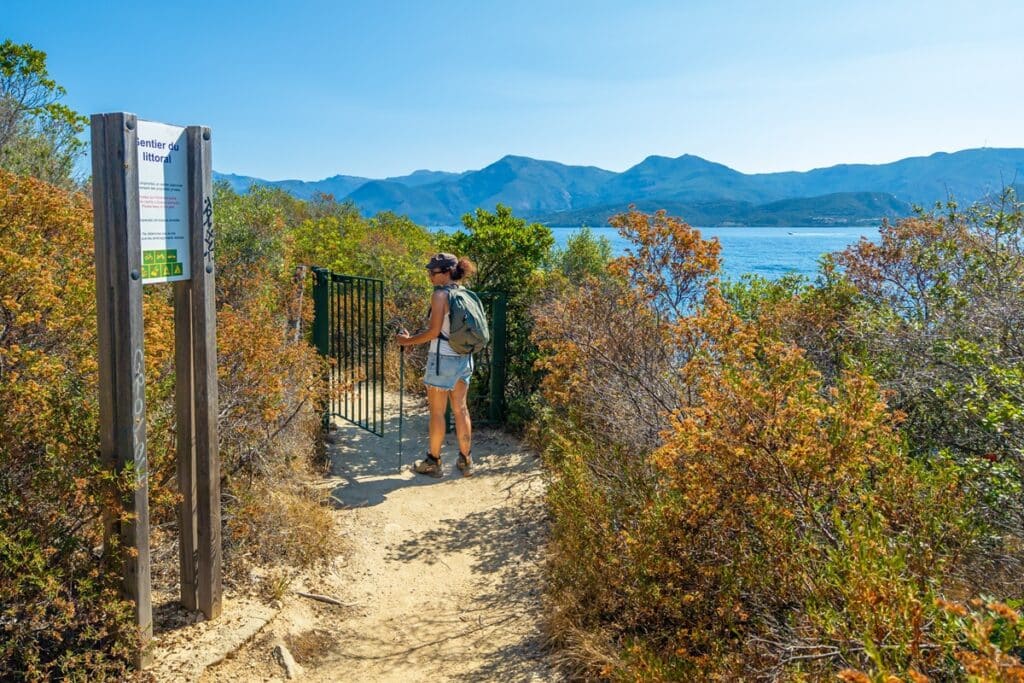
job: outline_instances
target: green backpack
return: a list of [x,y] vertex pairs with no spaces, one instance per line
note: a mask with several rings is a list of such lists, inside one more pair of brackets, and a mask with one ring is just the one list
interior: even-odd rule
[[459,354],[471,354],[483,350],[489,342],[490,338],[486,313],[478,296],[472,291],[460,286],[442,287],[448,290],[449,312],[449,336],[440,335],[440,339],[447,340],[453,351]]

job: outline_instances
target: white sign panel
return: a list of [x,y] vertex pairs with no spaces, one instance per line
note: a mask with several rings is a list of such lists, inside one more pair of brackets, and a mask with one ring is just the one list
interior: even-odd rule
[[190,279],[190,236],[187,170],[188,166],[185,128],[147,121],[139,120],[137,127],[139,194],[143,284]]

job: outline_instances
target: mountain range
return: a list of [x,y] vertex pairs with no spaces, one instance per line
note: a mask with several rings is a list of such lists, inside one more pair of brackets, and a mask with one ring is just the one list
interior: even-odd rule
[[1024,182],[1024,148],[980,148],[904,159],[884,164],[845,164],[808,171],[747,174],[688,153],[676,158],[651,156],[620,174],[591,166],[574,166],[520,156],[506,156],[480,170],[457,173],[421,170],[406,176],[377,179],[340,175],[317,181],[284,180],[270,181],[254,177],[215,173],[213,177],[244,193],[255,184],[280,188],[304,200],[319,193],[354,202],[365,215],[391,210],[424,225],[457,225],[461,216],[479,207],[491,210],[499,203],[509,206],[516,215],[558,226],[604,225],[609,216],[622,212],[632,203],[645,212],[663,208],[695,225],[768,225],[811,226],[865,224],[911,214],[914,206],[928,206],[953,198],[962,204],[973,202],[1004,187]]

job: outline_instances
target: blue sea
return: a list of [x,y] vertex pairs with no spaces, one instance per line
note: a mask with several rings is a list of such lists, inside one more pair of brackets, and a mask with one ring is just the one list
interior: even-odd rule
[[[822,254],[841,250],[858,241],[862,236],[875,241],[878,235],[878,228],[869,226],[836,228],[808,227],[707,227],[699,229],[704,238],[719,238],[725,278],[734,280],[746,273],[752,273],[774,280],[789,272],[794,272],[813,278],[817,271],[817,263]],[[620,236],[614,227],[589,228],[595,236],[604,236],[610,241],[614,255],[621,255],[629,245],[629,241]],[[580,230],[574,227],[552,228],[557,247],[564,247],[569,237]]]
[[[878,236],[878,228],[870,226],[836,228],[814,227],[712,227],[698,228],[705,238],[717,237],[722,245],[721,254],[725,279],[736,280],[745,273],[752,273],[771,279],[776,279],[787,273],[793,272],[813,278],[817,271],[818,260],[823,254],[841,250],[856,242],[862,237],[875,241]],[[619,235],[617,229],[608,227],[589,228],[594,235],[606,237],[610,242],[615,256],[622,255],[629,245],[629,241]],[[551,227],[557,247],[565,248],[568,238],[581,229],[576,227]],[[461,229],[455,226],[435,228],[447,232]]]

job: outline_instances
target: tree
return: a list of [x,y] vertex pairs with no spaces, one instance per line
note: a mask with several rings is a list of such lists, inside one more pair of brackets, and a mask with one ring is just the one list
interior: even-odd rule
[[481,208],[461,218],[465,229],[448,236],[446,247],[460,256],[468,256],[478,268],[474,283],[477,289],[509,292],[511,298],[517,298],[528,290],[531,277],[549,257],[554,241],[550,228],[538,223],[527,224],[525,220],[514,216],[509,207],[499,204],[493,214]]
[[607,267],[612,258],[612,246],[608,238],[600,235],[595,235],[591,229],[585,226],[580,230],[568,238],[565,248],[555,250],[552,261],[554,270],[559,272],[572,282],[580,282],[586,277],[590,276],[601,277],[605,276]]
[[78,137],[85,129],[87,119],[59,101],[66,95],[66,90],[51,79],[46,67],[46,53],[35,49],[29,44],[16,44],[9,39],[0,44],[0,168],[22,175],[31,175],[66,188],[74,184],[74,163],[84,153],[85,143]]

